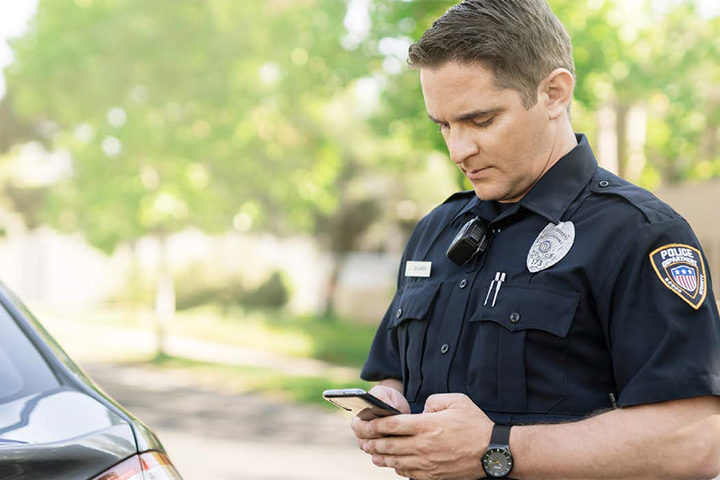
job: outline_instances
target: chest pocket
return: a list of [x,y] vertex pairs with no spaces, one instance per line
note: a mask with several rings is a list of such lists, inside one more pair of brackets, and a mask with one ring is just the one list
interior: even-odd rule
[[475,340],[468,368],[468,391],[475,402],[482,408],[505,412],[526,412],[547,413],[567,396],[567,379],[566,370],[568,334],[580,300],[580,294],[572,292],[560,292],[529,285],[503,283],[495,306],[480,304],[470,318],[471,325],[477,326]]
[[397,309],[395,317],[387,329],[397,329],[400,356],[403,375],[404,396],[411,402],[415,400],[422,381],[422,372],[421,367],[425,338],[430,317],[440,285],[439,283],[430,283],[418,282],[405,287],[397,303]]

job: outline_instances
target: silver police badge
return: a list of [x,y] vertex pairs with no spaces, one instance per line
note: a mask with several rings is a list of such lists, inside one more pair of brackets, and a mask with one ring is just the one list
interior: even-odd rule
[[527,267],[532,274],[548,268],[554,265],[564,258],[571,248],[574,242],[575,236],[575,231],[574,224],[570,221],[557,224],[549,223],[542,231],[535,240],[527,256]]

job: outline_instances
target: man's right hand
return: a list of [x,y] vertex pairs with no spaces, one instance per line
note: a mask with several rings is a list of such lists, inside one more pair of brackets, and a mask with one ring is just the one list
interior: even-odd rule
[[[401,411],[404,414],[410,414],[410,407],[407,400],[398,389],[388,385],[389,381],[385,381],[375,386],[367,392],[379,399]],[[363,428],[362,425],[366,425],[368,421],[361,420],[359,417],[355,416],[352,421],[351,426],[358,440],[358,446],[362,448],[363,440],[376,438],[380,438],[382,435],[372,436],[367,433],[367,428]],[[398,381],[394,381],[401,389],[403,385]]]

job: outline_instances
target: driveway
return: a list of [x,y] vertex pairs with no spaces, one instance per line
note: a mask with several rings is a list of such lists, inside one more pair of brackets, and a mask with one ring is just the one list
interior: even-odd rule
[[82,365],[96,382],[113,397],[152,428],[159,436],[185,480],[305,480],[315,479],[350,480],[399,479],[392,470],[376,468],[367,456],[357,448],[349,427],[350,417],[343,412],[333,412],[319,407],[291,404],[246,393],[219,392],[195,384],[186,374],[141,364],[132,365],[99,363]]

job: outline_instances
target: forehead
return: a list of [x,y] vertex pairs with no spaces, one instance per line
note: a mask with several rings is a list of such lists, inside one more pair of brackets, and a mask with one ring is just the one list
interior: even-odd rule
[[427,110],[430,115],[435,118],[442,118],[459,113],[463,110],[488,109],[504,106],[509,108],[512,103],[520,103],[520,95],[514,89],[500,88],[496,85],[492,71],[488,68],[479,64],[466,65],[455,62],[449,62],[439,67],[433,68],[420,68],[420,79]]

